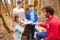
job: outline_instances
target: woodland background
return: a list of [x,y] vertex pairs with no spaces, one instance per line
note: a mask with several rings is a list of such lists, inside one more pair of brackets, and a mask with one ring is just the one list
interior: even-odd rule
[[[0,40],[14,40],[13,37],[13,32],[11,31],[12,29],[11,23],[12,21],[12,13],[13,15],[12,11],[14,7],[15,9],[16,5],[16,1],[18,0],[0,0]],[[34,5],[35,9],[37,12],[39,16],[39,19],[45,21],[43,20],[45,19],[41,18],[40,14],[41,16],[41,8],[46,5],[48,5],[52,6],[55,10],[55,15],[59,17],[57,18],[60,18],[60,0],[23,0],[23,7],[25,11],[25,13],[28,7],[29,2],[32,3],[30,2],[34,2]],[[23,36],[27,35],[25,34],[26,32],[26,27],[25,30],[25,32],[24,32]],[[24,40],[25,40],[25,37],[21,38]]]

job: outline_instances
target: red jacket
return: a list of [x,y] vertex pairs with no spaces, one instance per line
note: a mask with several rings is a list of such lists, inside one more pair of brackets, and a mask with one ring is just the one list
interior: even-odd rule
[[46,24],[41,24],[39,25],[45,28],[46,28],[46,32],[48,36],[49,37],[44,38],[44,40],[60,40],[60,23],[57,17],[53,16],[51,17],[46,20]]

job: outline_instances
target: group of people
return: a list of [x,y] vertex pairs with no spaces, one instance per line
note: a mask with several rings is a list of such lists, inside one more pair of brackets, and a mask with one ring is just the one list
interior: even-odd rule
[[[17,5],[13,10],[13,15],[14,29],[14,40],[21,40],[22,35],[24,31],[24,29],[23,25],[25,25],[26,28],[27,26],[27,31],[26,40],[30,40],[30,37],[31,39],[32,40],[34,40],[34,38],[35,26],[38,25],[42,27],[46,28],[46,31],[42,32],[36,32],[36,36],[37,40],[42,40],[40,39],[49,40],[60,40],[60,28],[59,30],[60,26],[60,22],[58,18],[54,15],[54,9],[50,6],[44,6],[42,9],[42,13],[43,15],[46,19],[46,23],[44,25],[42,22],[38,22],[38,17],[37,13],[34,9],[34,4],[29,4],[28,7],[29,8],[26,13],[26,17],[25,14],[23,13],[25,13],[24,9],[22,7],[23,3],[22,5],[22,1],[17,1]],[[30,36],[31,33],[31,37]]]

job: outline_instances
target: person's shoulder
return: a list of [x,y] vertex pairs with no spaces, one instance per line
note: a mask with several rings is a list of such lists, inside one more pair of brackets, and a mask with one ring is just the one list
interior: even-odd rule
[[17,7],[13,8],[13,11],[16,11],[17,9]]
[[36,12],[36,10],[33,11]]
[[19,12],[24,12],[24,9],[22,8],[18,9],[21,11]]
[[13,9],[13,14],[15,14],[18,10],[16,7]]
[[34,13],[37,13],[36,9],[35,11],[34,9]]
[[50,22],[54,24],[58,24],[59,22],[59,20],[55,15],[51,20]]

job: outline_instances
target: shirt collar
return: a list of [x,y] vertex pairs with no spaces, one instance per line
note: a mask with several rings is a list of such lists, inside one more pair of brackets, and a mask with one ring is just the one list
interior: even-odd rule
[[49,17],[49,19],[48,17],[46,21],[49,22],[49,20],[51,20],[54,16],[55,15]]

